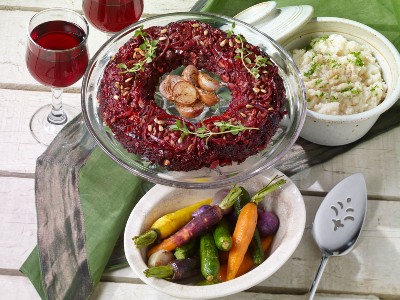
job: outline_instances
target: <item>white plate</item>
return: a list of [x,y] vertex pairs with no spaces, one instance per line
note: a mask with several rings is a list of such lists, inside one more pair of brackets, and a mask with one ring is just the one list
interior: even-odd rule
[[[154,186],[148,193],[144,195],[132,211],[125,228],[124,243],[126,257],[130,266],[141,280],[164,293],[177,297],[196,299],[202,299],[220,297],[239,292],[258,284],[273,274],[288,260],[299,244],[305,227],[306,213],[303,198],[296,186],[286,177],[287,183],[271,194],[259,204],[274,212],[279,217],[280,226],[272,244],[270,256],[261,265],[247,273],[233,280],[219,284],[204,286],[186,285],[170,282],[166,280],[145,277],[143,272],[147,267],[144,260],[145,250],[140,250],[135,247],[132,241],[132,237],[137,236],[149,228],[155,220],[165,214],[189,205],[193,203],[213,196],[217,190],[188,190],[158,185]],[[284,175],[275,169],[269,171],[240,184],[252,194],[268,183],[277,174]]]

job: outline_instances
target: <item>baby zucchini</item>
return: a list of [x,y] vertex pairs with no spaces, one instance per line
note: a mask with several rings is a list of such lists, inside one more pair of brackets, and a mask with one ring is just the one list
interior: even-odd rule
[[230,234],[227,220],[224,217],[218,224],[214,230],[213,235],[216,247],[220,250],[223,251],[228,251],[231,249],[232,245],[232,239],[231,234]]
[[200,258],[201,272],[205,279],[210,282],[217,278],[220,266],[218,254],[218,250],[215,244],[213,236],[210,232],[200,237]]

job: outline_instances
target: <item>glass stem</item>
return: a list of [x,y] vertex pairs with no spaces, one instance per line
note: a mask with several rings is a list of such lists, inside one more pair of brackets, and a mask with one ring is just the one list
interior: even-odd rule
[[63,89],[61,88],[52,88],[52,108],[50,113],[47,118],[48,122],[55,125],[61,125],[66,123],[68,119],[67,116],[62,107],[62,97]]

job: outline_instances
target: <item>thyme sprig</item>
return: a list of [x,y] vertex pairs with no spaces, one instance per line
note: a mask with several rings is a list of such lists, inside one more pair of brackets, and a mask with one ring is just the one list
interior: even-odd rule
[[235,23],[234,21],[231,26],[231,29],[227,31],[227,38],[230,38],[234,33],[234,29],[236,24]]
[[181,135],[179,139],[181,143],[186,135],[194,135],[200,138],[206,138],[206,145],[208,145],[208,141],[212,136],[225,134],[230,133],[237,136],[240,132],[247,130],[259,130],[259,128],[247,127],[243,126],[240,122],[237,124],[233,124],[229,122],[223,121],[214,122],[214,125],[221,130],[217,132],[214,132],[209,129],[203,124],[194,131],[191,131],[184,122],[180,122],[182,121],[177,119],[175,124],[169,126],[170,129],[174,131],[181,131]]
[[133,36],[133,38],[135,38],[139,36],[143,38],[143,43],[138,47],[144,54],[144,60],[141,60],[132,65],[130,69],[126,64],[122,63],[118,64],[117,67],[125,70],[120,72],[121,73],[135,73],[139,71],[143,71],[144,69],[144,65],[147,63],[151,63],[156,56],[156,53],[157,45],[159,41],[158,40],[154,40],[150,41],[147,36],[147,32],[143,32],[143,26],[142,26],[137,30],[136,30]]
[[[236,60],[241,59],[242,63],[245,68],[253,77],[257,79],[260,75],[259,70],[261,68],[271,64],[268,58],[264,57],[261,55],[253,55],[254,53],[245,47],[246,40],[244,36],[240,34],[235,35],[235,41],[241,46],[235,50],[236,54],[234,58]],[[235,23],[232,23],[232,28],[226,32],[229,39],[234,33]],[[253,62],[251,57],[254,56]]]

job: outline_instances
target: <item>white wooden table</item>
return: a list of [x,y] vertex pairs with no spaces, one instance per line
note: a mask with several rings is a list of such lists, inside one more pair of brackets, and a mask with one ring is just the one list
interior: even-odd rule
[[[320,260],[320,254],[310,235],[310,225],[317,209],[325,194],[341,179],[353,173],[362,172],[367,180],[369,203],[366,223],[357,247],[347,256],[330,260],[319,286],[319,299],[400,299],[400,127],[360,145],[354,149],[327,162],[304,171],[292,177],[304,196],[307,210],[307,224],[302,242],[289,261],[272,277],[250,290],[233,296],[228,299],[304,299]],[[39,299],[38,295],[29,281],[18,270],[36,244],[36,217],[34,193],[35,160],[46,149],[35,142],[29,131],[29,119],[36,109],[50,101],[50,92],[30,76],[25,65],[26,26],[33,13],[49,7],[66,7],[81,12],[81,0],[2,0],[0,4],[0,199],[0,299]],[[93,299],[173,299],[142,283],[128,267],[105,275],[93,294]],[[142,17],[176,11],[189,11],[195,0],[145,0],[145,10]],[[80,81],[64,93],[64,102],[80,107]],[[89,43],[92,55],[106,39],[106,35],[91,28]]]

